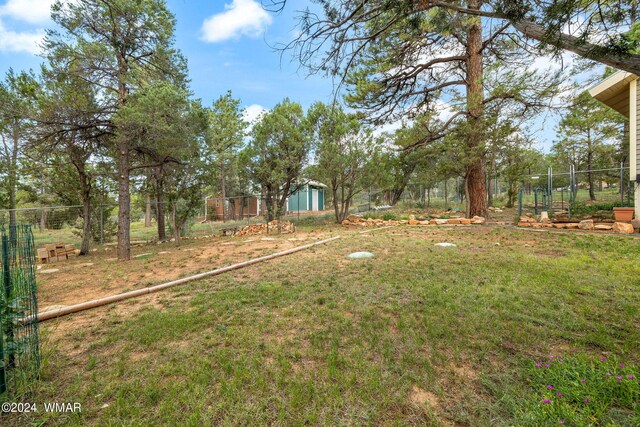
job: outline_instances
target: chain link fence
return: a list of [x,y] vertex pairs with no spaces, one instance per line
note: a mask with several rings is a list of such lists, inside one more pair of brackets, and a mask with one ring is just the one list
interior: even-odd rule
[[556,216],[578,217],[588,215],[611,216],[613,207],[622,206],[634,207],[633,184],[628,178],[629,168],[623,165],[616,168],[605,168],[586,170],[576,170],[572,165],[567,172],[556,172],[549,167],[547,173],[527,175],[520,186],[518,197],[518,215],[530,214],[537,215],[544,211]]
[[[12,224],[28,224],[32,229],[35,247],[43,249],[45,245],[58,244],[73,245],[76,249],[80,249],[83,238],[84,220],[83,206],[43,206],[0,211],[0,227],[8,227]],[[152,202],[148,204],[142,203],[132,203],[131,210],[130,232],[132,245],[156,242],[161,240],[170,241],[176,237],[171,204]],[[201,237],[223,233],[227,229],[238,229],[246,225],[265,222],[264,212],[238,209],[225,212],[225,219],[203,200],[203,205],[189,216],[180,230],[181,238]],[[118,224],[118,204],[91,204],[90,213],[90,248],[116,245]],[[286,214],[283,219],[297,221],[314,213],[308,212],[294,212]]]

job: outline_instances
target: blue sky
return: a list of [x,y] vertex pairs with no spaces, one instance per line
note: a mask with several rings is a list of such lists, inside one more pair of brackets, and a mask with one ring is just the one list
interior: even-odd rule
[[[307,76],[304,70],[299,70],[297,64],[287,52],[283,57],[270,46],[291,40],[295,32],[297,13],[312,3],[308,0],[287,0],[286,8],[279,14],[270,13],[261,8],[258,0],[167,0],[168,7],[177,17],[176,44],[188,59],[192,90],[197,98],[202,99],[204,105],[209,105],[228,90],[241,99],[248,112],[248,118],[252,119],[264,108],[269,109],[287,96],[307,108],[316,100],[329,101],[332,97],[332,81],[322,76]],[[54,0],[0,0],[0,73],[4,74],[10,67],[18,70],[32,68],[37,69],[42,60],[38,56],[38,41],[42,39],[45,28],[50,27],[49,8]],[[555,136],[556,117],[548,117],[544,124],[540,118],[531,125],[539,130],[535,136],[540,142],[539,147],[548,150]],[[542,58],[538,61],[540,68],[549,65],[546,59]]]
[[[207,106],[230,89],[254,115],[261,107],[270,108],[286,97],[301,103],[306,108],[316,100],[329,101],[333,92],[331,80],[318,76],[307,77],[287,53],[283,58],[269,46],[290,40],[295,29],[297,12],[307,6],[307,0],[289,0],[283,13],[275,14],[264,11],[255,0],[167,0],[168,7],[177,17],[176,44],[188,59],[192,91]],[[49,8],[53,0],[0,0],[0,73],[4,74],[10,67],[18,70],[32,68],[36,69],[42,61],[37,55],[37,44],[44,34],[44,28],[53,26],[49,16]]]

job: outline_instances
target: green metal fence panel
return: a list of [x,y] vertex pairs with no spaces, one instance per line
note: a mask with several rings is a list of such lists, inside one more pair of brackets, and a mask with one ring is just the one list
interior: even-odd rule
[[6,396],[18,393],[38,377],[40,365],[38,321],[24,322],[24,318],[37,315],[36,275],[36,251],[31,225],[13,225],[0,230],[2,243],[1,252],[1,266],[0,331],[0,395]]

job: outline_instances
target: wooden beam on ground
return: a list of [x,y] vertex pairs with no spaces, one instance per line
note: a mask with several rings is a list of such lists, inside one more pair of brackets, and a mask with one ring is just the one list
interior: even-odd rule
[[172,287],[204,278],[219,275],[231,271],[276,258],[294,253],[319,245],[331,242],[341,238],[341,235],[316,242],[293,248],[272,254],[252,259],[247,261],[219,268],[162,284],[148,287],[106,297],[56,309],[39,313],[35,316],[29,316],[23,319],[21,323],[30,323],[36,320],[40,322],[70,314],[99,307],[116,302],[160,291]]

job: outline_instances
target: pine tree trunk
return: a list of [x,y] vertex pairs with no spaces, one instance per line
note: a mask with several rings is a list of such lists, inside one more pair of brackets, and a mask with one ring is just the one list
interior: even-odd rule
[[338,190],[338,185],[337,178],[333,178],[332,181],[331,192],[332,190],[332,204],[333,204],[336,221],[337,223],[341,223],[343,219],[341,219],[341,215],[342,216],[340,211],[338,197],[337,198]]
[[269,222],[273,219],[274,213],[274,205],[273,194],[270,188],[266,188],[265,198],[266,210],[266,218],[267,222]]
[[160,167],[155,176],[156,180],[156,213],[157,225],[158,241],[162,242],[167,240],[166,235],[165,217],[164,206],[164,182],[163,173]]
[[151,196],[150,192],[147,192],[145,196],[145,203],[146,207],[145,214],[145,221],[144,226],[145,228],[149,228],[151,224]]
[[79,170],[79,178],[82,193],[83,211],[83,229],[81,246],[80,251],[80,255],[86,255],[90,252],[91,232],[91,184],[88,177],[85,172]]
[[46,230],[47,220],[48,213],[48,209],[46,208],[42,208],[41,213],[39,227],[40,231],[42,231]]
[[129,167],[129,143],[121,137],[118,146],[119,155],[118,158],[118,176],[119,174],[118,185],[119,208],[118,217],[118,230],[117,235],[118,239],[117,256],[119,261],[126,261],[130,259],[130,190]]
[[174,232],[174,237],[176,245],[179,245],[181,241],[181,232],[180,227],[178,223],[176,204],[176,202],[172,202],[172,220]]
[[91,211],[90,190],[86,191],[83,191],[83,217],[84,221],[83,226],[83,232],[81,246],[80,251],[80,255],[85,255],[89,254],[91,237]]
[[507,195],[507,202],[506,206],[507,208],[511,208],[514,206],[516,190],[516,186],[514,182],[510,182],[509,185]]
[[[19,136],[19,132],[17,120],[14,124],[12,137],[13,139],[13,143],[9,168],[8,174],[9,196],[9,216],[10,234],[16,233],[13,228],[17,223],[17,215],[16,211],[17,205],[17,181],[18,168]],[[10,241],[14,241],[13,236]]]
[[[125,261],[130,260],[131,255],[130,240],[130,150],[129,142],[122,136],[118,136],[118,201],[119,205],[118,218],[118,229],[117,236],[118,240],[117,249],[117,257],[119,261]],[[127,98],[128,90],[126,84],[126,74],[128,71],[128,66],[122,57],[118,56],[118,108],[122,108],[125,104]]]
[[[483,86],[482,82],[483,76],[482,51],[482,29],[481,18],[471,18],[473,22],[467,31],[467,62],[466,66],[467,82],[466,88],[469,132],[467,143],[468,151],[471,158],[467,166],[465,175],[467,199],[467,216],[471,217],[475,215],[487,217],[487,210],[485,156],[483,145]],[[468,0],[468,8],[476,10],[480,9],[480,0]]]
[[445,211],[448,207],[448,187],[447,183],[448,179],[445,179],[444,184],[444,199]]
[[221,184],[222,206],[222,219],[223,223],[226,222],[226,195],[225,174],[224,161],[223,159],[220,163],[221,179]]

